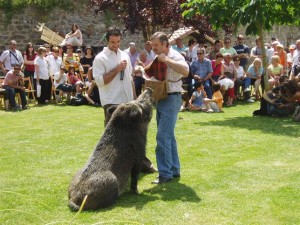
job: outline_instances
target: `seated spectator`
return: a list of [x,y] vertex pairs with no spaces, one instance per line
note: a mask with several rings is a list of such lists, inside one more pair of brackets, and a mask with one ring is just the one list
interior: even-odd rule
[[73,53],[73,46],[70,44],[68,44],[66,48],[67,50],[65,54],[64,52],[63,61],[63,65],[65,66],[66,70],[69,70],[69,68],[71,65],[75,68],[75,72],[80,73],[80,71],[83,71],[83,69],[80,63],[80,59],[77,54],[78,53]]
[[77,24],[73,24],[70,32],[66,34],[65,38],[61,44],[59,45],[64,46],[70,44],[73,46],[82,46],[83,41],[82,34],[80,30],[78,25]]
[[68,83],[72,85],[73,87],[72,91],[76,91],[77,94],[83,92],[83,88],[84,84],[83,83],[78,76],[78,75],[79,74],[75,73],[75,69],[72,65],[69,67],[68,74],[68,78],[67,76],[68,82]]
[[233,100],[235,99],[234,88],[234,83],[236,79],[237,75],[236,69],[233,62],[232,61],[232,57],[230,53],[225,53],[224,56],[223,67],[224,65],[224,73],[223,77],[220,77],[220,80],[217,82],[221,84],[221,91],[228,91],[227,107],[228,106],[232,106],[233,104]]
[[255,102],[250,98],[250,91],[245,91],[245,83],[247,79],[249,84],[250,82],[251,84],[251,78],[247,77],[246,73],[245,72],[243,67],[241,66],[240,65],[240,61],[239,56],[234,56],[233,59],[234,65],[236,69],[237,73],[237,78],[234,84],[235,96],[241,96],[240,91],[241,86],[243,90],[245,94],[244,93],[244,98],[247,102],[251,103]]
[[197,50],[197,54],[198,60],[194,60],[191,65],[191,70],[195,83],[203,83],[206,94],[207,92],[208,98],[210,98],[212,97],[212,91],[210,83],[210,79],[213,71],[212,69],[212,65],[210,60],[204,57],[205,51],[202,47]]
[[101,105],[100,100],[99,92],[98,87],[93,77],[92,72],[92,67],[90,67],[87,74],[87,78],[86,85],[88,88],[86,92],[85,97],[89,103],[95,106],[99,106]]
[[209,112],[222,112],[223,106],[223,96],[220,90],[221,90],[221,85],[218,83],[214,83],[212,86],[213,91],[213,95],[212,99],[205,99],[205,103],[208,110],[206,111]]
[[222,62],[223,58],[223,56],[219,51],[216,55],[216,59],[214,60],[212,60],[212,66],[213,72],[211,77],[212,83],[216,82],[220,80],[220,77],[224,77],[224,67]]
[[87,74],[89,68],[93,66],[92,65],[94,60],[94,54],[93,49],[89,46],[88,45],[85,49],[85,53],[84,57],[80,58],[80,63],[83,68],[84,71],[82,72],[85,74]]
[[62,64],[60,67],[60,70],[54,74],[54,85],[56,89],[56,98],[58,102],[61,102],[60,93],[60,91],[65,92],[72,92],[73,87],[72,85],[67,83],[68,79],[67,80],[67,76],[65,72],[65,68]]
[[6,99],[8,99],[12,110],[18,110],[19,106],[16,105],[15,98],[15,94],[16,92],[20,94],[21,99],[22,103],[22,109],[27,109],[27,103],[25,90],[23,78],[20,74],[21,66],[22,65],[16,64],[13,66],[13,70],[8,71],[5,77],[3,84],[3,88],[5,89],[5,93]]
[[246,73],[249,78],[251,78],[251,81],[247,80],[246,79],[245,86],[246,90],[249,90],[250,92],[250,86],[251,84],[254,85],[255,91],[256,100],[257,100],[261,97],[260,94],[259,88],[263,74],[263,69],[261,60],[258,58],[257,57],[249,67],[247,73]]
[[231,56],[237,55],[237,53],[235,49],[231,46],[231,39],[228,37],[227,36],[224,40],[224,48],[223,46],[220,50],[220,53],[224,54],[223,55],[223,56],[227,53],[231,54]]
[[275,55],[271,57],[271,63],[268,67],[267,69],[267,73],[269,77],[269,84],[270,88],[273,88],[273,86],[278,86],[279,84],[279,77],[284,74],[283,66],[280,64],[279,63],[279,56]]
[[202,83],[201,82],[199,83],[195,83],[194,86],[195,91],[193,93],[189,101],[188,109],[191,111],[206,111],[207,109],[204,102],[204,99],[207,98],[206,92],[204,91],[204,87]]

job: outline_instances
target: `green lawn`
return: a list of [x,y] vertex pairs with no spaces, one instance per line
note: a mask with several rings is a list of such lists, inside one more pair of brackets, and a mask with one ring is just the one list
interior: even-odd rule
[[[263,225],[276,224],[300,224],[300,156],[300,125],[286,118],[252,117],[252,111],[259,108],[259,103],[239,105],[224,109],[225,113],[214,114],[185,112],[179,114],[176,130],[182,169],[180,180],[157,186],[150,183],[158,174],[142,175],[139,184],[140,196],[133,196],[125,192],[113,207],[95,212],[82,212],[78,214],[71,212],[68,207],[67,188],[75,172],[85,164],[103,132],[103,109],[86,106],[75,107],[60,105],[36,106],[21,112],[10,112],[0,111],[0,131],[1,135],[0,154],[0,224],[153,224],[203,224],[207,225],[214,224],[259,224]],[[155,139],[156,129],[155,115],[151,122],[148,134],[147,155],[155,163]]]

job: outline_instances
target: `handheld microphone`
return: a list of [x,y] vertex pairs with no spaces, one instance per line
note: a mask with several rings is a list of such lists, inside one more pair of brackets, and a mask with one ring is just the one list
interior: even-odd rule
[[123,69],[120,73],[120,80],[123,80],[124,78],[124,71]]

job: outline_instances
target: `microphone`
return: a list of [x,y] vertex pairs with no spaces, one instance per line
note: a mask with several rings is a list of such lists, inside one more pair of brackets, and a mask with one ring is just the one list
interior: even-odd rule
[[123,80],[124,78],[124,71],[123,69],[120,73],[120,80]]

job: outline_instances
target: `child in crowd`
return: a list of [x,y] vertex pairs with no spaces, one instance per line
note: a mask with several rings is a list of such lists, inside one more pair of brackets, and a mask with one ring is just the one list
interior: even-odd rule
[[204,87],[202,83],[200,81],[199,83],[195,83],[194,86],[195,91],[193,93],[189,101],[188,109],[191,111],[206,111],[206,107],[204,102],[204,98],[207,98],[207,95],[205,91],[204,92]]
[[223,98],[222,94],[220,90],[221,90],[221,86],[219,83],[215,83],[212,85],[213,93],[212,99],[207,99],[209,98],[204,99],[205,105],[206,103],[207,111],[208,112],[221,112],[223,107]]
[[76,91],[77,95],[79,93],[82,93],[84,84],[83,83],[78,77],[79,76],[75,73],[75,69],[73,65],[70,65],[68,75],[68,83],[72,85],[73,85],[73,91]]

